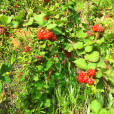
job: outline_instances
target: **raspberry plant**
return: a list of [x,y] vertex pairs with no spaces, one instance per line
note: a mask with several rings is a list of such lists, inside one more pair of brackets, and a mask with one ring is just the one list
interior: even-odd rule
[[[97,99],[101,104],[106,101],[109,102],[108,97],[109,94],[112,99],[113,91],[113,79],[114,73],[113,66],[113,49],[109,51],[106,47],[113,47],[112,40],[108,41],[108,43],[104,40],[108,40],[107,37],[111,39],[113,32],[110,34],[107,33],[109,27],[106,27],[106,23],[95,21],[93,17],[91,22],[92,12],[87,12],[90,13],[90,17],[87,16],[87,20],[85,19],[82,23],[81,15],[85,14],[85,11],[78,12],[77,9],[78,3],[74,0],[34,0],[24,0],[22,4],[13,0],[11,2],[8,0],[7,1],[13,8],[9,9],[6,7],[5,13],[1,12],[0,19],[0,28],[1,48],[2,60],[7,63],[13,65],[12,75],[10,73],[9,76],[14,76],[17,78],[12,78],[12,81],[18,80],[16,82],[21,89],[15,92],[17,94],[15,102],[15,107],[16,111],[10,113],[47,113],[82,113],[85,107],[90,108],[92,112],[98,113],[92,108],[93,100]],[[14,47],[11,40],[11,36],[18,39],[21,45],[15,50]],[[24,36],[21,34],[20,37],[16,31],[23,27],[24,32]],[[31,35],[26,34],[27,31],[31,31]],[[110,108],[113,106],[110,102]],[[90,19],[90,23],[86,22]],[[13,75],[13,71],[15,72]],[[104,108],[108,106],[104,106]]]

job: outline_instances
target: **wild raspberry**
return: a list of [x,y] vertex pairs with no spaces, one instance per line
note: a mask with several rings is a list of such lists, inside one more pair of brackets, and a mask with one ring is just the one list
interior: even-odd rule
[[4,33],[5,29],[4,31],[4,28],[1,27],[0,30],[0,35]]
[[43,19],[45,20],[43,21],[48,20],[49,16],[45,16]]
[[86,73],[83,72],[79,74],[78,77],[78,81],[81,83],[86,83],[87,82],[89,78]]
[[92,34],[89,30],[87,33],[87,37],[88,35],[90,37]]
[[52,42],[56,41],[56,35],[52,35],[52,37],[50,39],[51,43]]
[[1,11],[2,14],[5,14],[5,11]]
[[44,2],[49,2],[49,0],[44,0]]
[[43,38],[47,40],[48,40],[53,36],[52,32],[51,32],[47,30],[43,32]]
[[107,60],[105,60],[104,63],[107,64]]
[[41,31],[38,31],[37,34],[37,39],[42,40],[43,39],[43,35]]
[[104,32],[105,28],[103,27],[99,27],[98,30],[100,32]]
[[29,47],[27,46],[25,46],[25,52],[29,52]]
[[96,24],[93,26],[92,27],[93,32],[97,32],[99,28],[99,25]]
[[18,8],[18,5],[16,4],[15,8]]
[[87,75],[90,77],[94,77],[96,72],[94,71],[96,70],[89,68],[91,69],[87,70]]
[[87,81],[89,85],[93,85],[94,83],[94,79],[88,79],[88,81]]

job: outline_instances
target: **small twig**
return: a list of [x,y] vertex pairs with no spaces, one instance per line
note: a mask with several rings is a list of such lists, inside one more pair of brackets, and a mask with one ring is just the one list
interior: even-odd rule
[[73,40],[72,42],[69,38],[68,40],[72,45],[73,46],[74,45]]

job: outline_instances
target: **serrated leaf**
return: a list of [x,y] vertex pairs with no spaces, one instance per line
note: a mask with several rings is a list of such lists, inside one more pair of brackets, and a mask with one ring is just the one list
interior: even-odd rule
[[48,25],[47,25],[46,29],[49,30],[54,28],[58,25],[56,24],[50,24]]
[[102,72],[98,71],[96,74],[96,76],[97,78],[101,78],[102,76]]
[[46,106],[44,107],[50,107],[50,101],[51,100],[47,99],[44,105]]
[[14,28],[18,27],[19,23],[18,21],[12,21],[10,25],[13,29]]
[[79,49],[83,48],[83,42],[78,42],[73,45],[74,49]]
[[104,42],[104,38],[101,39],[96,41],[97,44],[102,44]]
[[85,49],[86,52],[91,52],[93,48],[92,46],[86,46]]
[[28,26],[33,24],[33,17],[32,17],[27,21],[29,22],[24,23],[23,26]]
[[38,15],[36,14],[34,14],[34,20],[41,26],[43,26],[44,22],[43,17],[46,15],[43,13]]
[[78,59],[74,61],[73,61],[76,65],[77,67],[83,69],[87,69],[87,64],[85,60],[86,59],[80,58]]
[[104,59],[103,61],[102,59],[98,62],[97,67],[106,68],[106,64],[104,63]]
[[84,56],[85,60],[87,60],[93,62],[97,62],[99,59],[99,52],[97,51],[92,52],[91,54],[87,54]]
[[76,37],[81,38],[85,38],[86,37],[86,33],[83,32],[83,30],[79,30],[76,34]]
[[53,34],[57,35],[62,34],[62,31],[58,28],[56,27],[52,29]]
[[0,15],[0,23],[4,25],[9,24],[11,21],[13,17],[14,16],[10,16]]
[[90,68],[95,69],[96,67],[96,63],[93,63],[89,62],[88,65],[88,70]]
[[101,108],[101,104],[96,100],[93,100],[90,105],[90,109],[96,114],[98,114]]
[[27,16],[27,21],[33,14],[33,10],[31,9],[29,9]]

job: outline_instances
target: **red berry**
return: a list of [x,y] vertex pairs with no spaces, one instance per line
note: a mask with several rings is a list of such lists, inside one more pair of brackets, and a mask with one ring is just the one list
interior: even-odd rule
[[6,13],[4,12],[6,11],[1,11],[2,14]]
[[87,75],[90,77],[94,77],[95,73],[96,73],[95,70],[90,68],[91,69],[87,70]]
[[105,60],[104,63],[107,64],[107,60]]
[[29,47],[27,46],[25,46],[25,52],[29,52]]
[[50,47],[51,47],[51,45],[51,44],[47,46]]
[[53,36],[52,32],[51,32],[47,30],[43,32],[43,38],[47,40],[48,40]]
[[50,39],[51,43],[52,42],[56,41],[56,35],[52,35],[52,37]]
[[93,85],[94,83],[94,79],[88,79],[88,81],[87,81],[89,85]]
[[5,31],[6,30],[2,27],[0,27],[0,35],[4,33]]
[[16,4],[15,8],[18,8],[18,5]]
[[42,40],[43,39],[43,35],[41,31],[38,31],[37,34],[37,39]]

